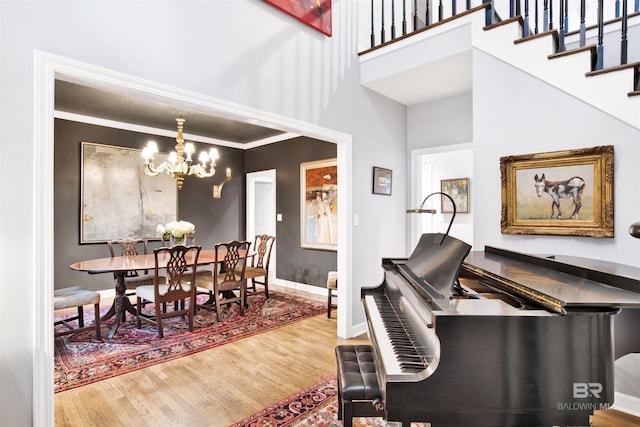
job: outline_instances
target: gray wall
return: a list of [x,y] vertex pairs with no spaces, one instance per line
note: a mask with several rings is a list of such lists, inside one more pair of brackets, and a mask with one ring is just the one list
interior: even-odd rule
[[300,163],[310,161],[336,157],[337,149],[335,144],[308,138],[301,137],[292,140],[253,149],[246,152],[245,159],[245,169],[247,173],[270,169],[276,169],[276,213],[283,213],[283,221],[276,223],[277,231],[277,253],[276,278],[322,287],[326,287],[326,276],[328,271],[337,269],[337,263],[336,252],[300,248]]
[[[141,149],[151,137],[157,142],[161,152],[169,152],[175,145],[175,139],[57,119],[55,125],[54,170],[54,215],[55,245],[54,260],[55,288],[78,284],[97,290],[113,288],[113,278],[111,274],[90,275],[86,273],[70,270],[69,265],[85,259],[108,257],[109,253],[106,243],[80,244],[79,228],[80,224],[81,183],[80,162],[82,141]],[[214,177],[201,179],[187,176],[182,190],[178,191],[178,218],[192,222],[196,227],[196,243],[206,247],[221,241],[226,241],[243,237],[245,232],[244,183],[244,150],[222,147],[218,147],[219,154],[218,169]],[[212,199],[212,185],[221,181],[227,166],[232,169],[233,179],[225,184],[221,199]],[[205,145],[196,143],[196,152],[205,149]],[[159,242],[153,242],[152,247],[159,247]]]

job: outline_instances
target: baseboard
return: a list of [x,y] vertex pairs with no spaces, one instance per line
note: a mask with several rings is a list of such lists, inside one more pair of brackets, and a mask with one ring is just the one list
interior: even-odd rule
[[360,335],[367,334],[368,332],[366,322],[362,322],[362,323],[355,325],[351,328],[352,332],[351,336],[354,337],[359,337]]
[[284,287],[302,291],[324,296],[328,295],[327,294],[327,287],[321,287],[300,283],[287,280],[283,279],[276,278],[274,282],[277,285]]
[[617,392],[615,392],[615,402],[611,408],[640,418],[640,398],[633,396]]

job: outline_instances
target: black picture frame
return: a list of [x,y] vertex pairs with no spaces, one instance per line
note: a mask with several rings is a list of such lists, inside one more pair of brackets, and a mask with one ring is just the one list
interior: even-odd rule
[[372,194],[385,195],[391,196],[392,192],[392,171],[393,170],[374,166],[373,169],[373,181]]

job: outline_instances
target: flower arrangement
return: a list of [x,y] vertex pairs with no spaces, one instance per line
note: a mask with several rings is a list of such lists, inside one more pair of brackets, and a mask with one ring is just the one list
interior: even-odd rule
[[177,241],[181,241],[184,242],[184,236],[191,234],[195,232],[195,225],[189,222],[180,220],[182,221],[172,221],[166,224],[167,225],[158,224],[157,231],[161,236],[162,241],[170,240],[172,238]]

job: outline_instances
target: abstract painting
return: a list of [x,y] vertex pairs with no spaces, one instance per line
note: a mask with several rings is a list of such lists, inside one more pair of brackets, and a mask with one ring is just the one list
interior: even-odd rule
[[[154,177],[145,174],[141,150],[86,142],[82,142],[80,233],[80,243],[93,243],[104,242],[108,240],[138,237],[142,238],[159,239],[156,230],[157,224],[164,224],[177,218],[177,190],[176,183],[170,175],[164,173]],[[156,154],[157,162],[165,161],[166,155]]]
[[270,4],[315,29],[328,36],[332,36],[331,0],[263,0]]

